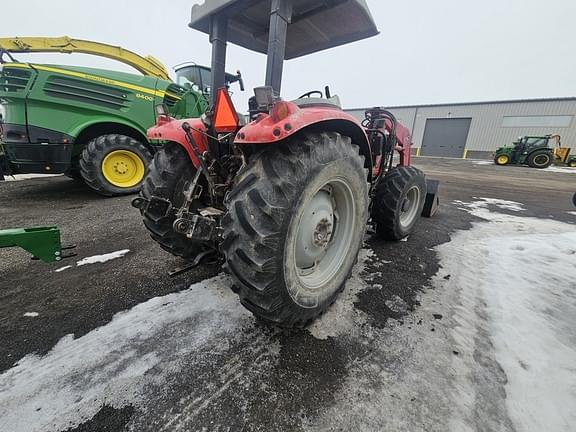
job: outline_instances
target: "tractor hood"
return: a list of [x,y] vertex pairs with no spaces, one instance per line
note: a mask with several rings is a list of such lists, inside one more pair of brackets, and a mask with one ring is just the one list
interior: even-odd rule
[[[293,11],[291,23],[288,28],[285,59],[291,59],[377,35],[379,32],[365,0],[293,0]],[[232,43],[257,52],[266,53],[268,45],[271,0],[205,0],[203,4],[192,6],[190,27],[209,34],[211,17],[217,14],[224,14],[229,17],[228,40]]]

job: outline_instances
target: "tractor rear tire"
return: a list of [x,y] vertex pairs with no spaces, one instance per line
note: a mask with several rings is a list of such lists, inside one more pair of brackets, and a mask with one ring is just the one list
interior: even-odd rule
[[551,165],[553,161],[553,157],[551,153],[545,150],[536,150],[528,156],[527,162],[530,167],[534,168],[543,169],[547,168]]
[[138,193],[152,158],[150,150],[143,144],[133,138],[122,135],[112,134],[98,137],[90,141],[82,152],[80,159],[80,169],[82,177],[87,185],[100,194],[106,196],[114,196]]
[[409,235],[420,217],[425,202],[427,190],[425,176],[422,171],[410,166],[400,166],[392,169],[376,184],[372,207],[372,219],[374,223],[377,236],[387,240],[399,240]]
[[368,213],[368,173],[358,147],[352,144],[350,138],[331,132],[300,135],[282,144],[272,145],[252,157],[248,165],[238,176],[234,187],[227,197],[227,212],[223,220],[223,241],[221,249],[226,257],[226,268],[233,278],[242,305],[262,320],[283,327],[304,327],[320,315],[332,304],[350,276],[363,240]]
[[[171,142],[164,145],[155,155],[141,189],[140,196],[148,201],[154,196],[169,200],[174,208],[178,208],[184,203],[184,191],[195,175],[196,171],[188,156],[180,145]],[[192,259],[206,248],[203,245],[192,241],[183,235],[173,231],[173,224],[176,218],[175,214],[171,212],[163,217],[159,218],[152,216],[145,211],[141,210],[144,224],[149,231],[152,239],[156,241],[162,249],[176,256],[186,259]]]

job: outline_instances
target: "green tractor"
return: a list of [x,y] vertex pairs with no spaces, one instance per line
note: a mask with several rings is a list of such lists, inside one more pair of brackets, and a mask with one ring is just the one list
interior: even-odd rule
[[[560,135],[556,134],[542,136],[525,136],[521,137],[510,146],[504,146],[497,149],[494,155],[494,161],[496,165],[527,165],[533,168],[543,169],[548,167],[553,164],[576,167],[576,156],[570,154],[570,148],[561,146]],[[556,146],[552,148],[549,144],[552,139],[556,141]]]
[[[143,57],[122,48],[96,42],[63,38],[0,38],[0,115],[3,119],[1,141],[4,154],[4,174],[24,174],[28,173],[63,174],[83,181],[101,195],[110,196],[134,193],[139,190],[154,154],[161,144],[161,140],[148,140],[146,130],[156,122],[155,106],[165,106],[174,118],[199,117],[207,108],[210,89],[210,69],[193,64],[182,65],[176,69],[177,82],[172,81],[162,63],[152,57]],[[135,68],[143,75],[82,67],[24,63],[15,61],[13,54],[32,52],[86,53],[118,60]],[[241,74],[226,74],[227,85],[238,81],[243,88]]]

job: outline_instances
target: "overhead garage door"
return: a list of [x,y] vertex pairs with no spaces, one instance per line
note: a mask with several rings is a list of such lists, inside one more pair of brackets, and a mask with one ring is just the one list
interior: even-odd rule
[[420,155],[424,156],[432,156],[461,158],[463,156],[471,122],[471,118],[447,118],[445,119],[427,119],[426,124]]

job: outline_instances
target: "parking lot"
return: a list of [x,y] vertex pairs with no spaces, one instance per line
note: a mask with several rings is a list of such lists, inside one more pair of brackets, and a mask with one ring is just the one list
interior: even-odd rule
[[566,169],[539,170],[522,167],[500,167],[477,161],[417,158],[414,164],[431,177],[441,179],[441,209],[435,217],[421,220],[414,234],[399,243],[377,241],[368,234],[351,280],[332,308],[309,328],[289,332],[260,324],[239,303],[228,278],[217,265],[204,265],[171,279],[167,273],[183,263],[160,249],[149,237],[136,210],[129,205],[131,197],[101,198],[80,183],[62,176],[0,183],[0,227],[59,225],[65,243],[77,245],[77,256],[52,265],[31,261],[26,253],[15,249],[0,249],[0,431],[160,431],[167,430],[220,431],[450,431],[569,431],[576,425],[576,210],[571,201],[576,189],[576,173]]

